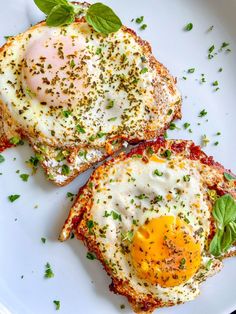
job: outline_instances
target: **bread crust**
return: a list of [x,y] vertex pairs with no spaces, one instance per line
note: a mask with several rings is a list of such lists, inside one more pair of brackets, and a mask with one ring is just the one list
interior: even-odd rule
[[[94,252],[102,264],[108,275],[111,277],[112,281],[110,288],[113,292],[127,297],[134,311],[138,313],[151,313],[156,308],[166,306],[171,306],[174,304],[170,302],[164,304],[159,300],[154,298],[150,295],[140,296],[128,283],[116,278],[114,274],[104,261],[105,259],[97,244],[95,236],[89,233],[86,222],[88,221],[93,198],[91,186],[95,186],[102,174],[115,163],[123,161],[137,154],[141,156],[144,162],[150,149],[158,155],[165,150],[171,150],[172,155],[180,156],[184,159],[189,159],[195,161],[197,166],[202,167],[202,171],[201,175],[207,188],[216,192],[220,196],[228,193],[236,199],[236,181],[227,181],[224,175],[225,172],[232,174],[230,170],[226,170],[222,165],[214,161],[212,157],[205,154],[200,147],[195,145],[192,141],[182,140],[165,140],[161,137],[154,141],[143,143],[136,147],[129,154],[122,153],[118,156],[106,162],[94,171],[87,183],[79,191],[77,197],[71,209],[68,217],[65,223],[59,238],[60,241],[64,241],[69,238],[72,231],[78,239],[82,240],[89,250],[89,251]],[[212,229],[209,236],[209,242],[215,232],[212,220]],[[223,256],[223,258],[236,255],[236,250]],[[213,200],[208,197],[209,208],[212,208]]]

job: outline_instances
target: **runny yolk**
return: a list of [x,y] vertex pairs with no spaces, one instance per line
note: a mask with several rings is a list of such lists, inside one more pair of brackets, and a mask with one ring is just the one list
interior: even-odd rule
[[28,47],[25,54],[25,59],[22,70],[24,86],[25,90],[30,90],[30,93],[36,97],[44,105],[52,106],[77,105],[81,98],[89,93],[87,67],[85,52],[86,44],[83,36],[74,37],[61,35],[56,37],[49,33],[45,33],[37,40],[32,42]]
[[182,284],[192,277],[198,271],[201,261],[201,250],[200,243],[193,237],[193,233],[190,227],[183,221],[180,218],[172,216],[161,216],[161,217],[153,219],[144,225],[139,227],[134,236],[131,249],[131,254],[133,265],[139,278],[143,279],[152,284],[158,284],[163,287],[173,287]]

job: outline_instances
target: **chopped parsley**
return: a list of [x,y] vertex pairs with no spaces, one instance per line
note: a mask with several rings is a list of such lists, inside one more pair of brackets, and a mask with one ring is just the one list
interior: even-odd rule
[[135,196],[135,197],[141,200],[149,198],[144,194],[139,194],[141,195]]
[[58,300],[54,300],[53,303],[55,304],[55,308],[56,310],[60,310],[60,301]]
[[218,72],[222,72],[223,70],[222,66],[221,68],[218,69]]
[[14,36],[11,36],[7,35],[9,36],[4,36],[4,39],[7,40],[12,37]]
[[169,130],[173,130],[178,129],[179,131],[179,129],[176,125],[175,123],[171,122],[169,126]]
[[73,59],[70,61],[70,67],[73,68],[75,67],[75,63]]
[[25,162],[27,163],[33,167],[34,172],[35,172],[38,166],[40,160],[41,162],[42,158],[39,154],[34,155],[36,156],[31,156],[29,160]]
[[221,135],[221,132],[217,132],[216,135],[219,136]]
[[216,146],[220,145],[219,144],[219,141],[217,141],[213,144]]
[[148,72],[148,68],[144,67],[140,72],[142,74],[144,74]]
[[12,137],[9,141],[11,144],[16,145],[23,145],[23,142],[19,137],[15,136],[16,137]]
[[133,236],[133,234],[134,236],[133,231],[129,231],[125,233],[122,233],[121,235],[122,241],[129,240],[127,241],[132,242]]
[[141,30],[145,30],[147,28],[147,24],[143,24],[140,28]]
[[86,255],[87,259],[91,260],[95,260],[96,258],[96,257],[93,253],[89,252],[88,251]]
[[215,81],[211,84],[214,86],[218,86],[219,85],[218,81]]
[[190,68],[190,70],[189,68],[187,72],[192,74],[193,73],[195,72],[195,68]]
[[169,160],[172,154],[173,153],[169,150],[166,150],[162,155],[162,156],[167,158]]
[[192,23],[188,23],[184,28],[185,31],[191,31],[193,28],[193,24]]
[[123,304],[121,304],[120,307],[120,309],[123,309],[121,310],[125,309],[125,305]]
[[41,236],[41,241],[44,245],[46,242],[46,238],[42,237]]
[[19,198],[20,198],[20,195],[15,194],[13,195],[9,195],[8,198],[10,202],[14,202],[15,201]]
[[229,43],[223,42],[220,48],[220,50],[222,50],[230,45]]
[[67,194],[66,195],[68,199],[69,197],[72,202],[73,200],[73,199],[75,195],[76,194],[70,193],[72,192],[67,192]]
[[190,127],[190,123],[186,122],[187,123],[184,123],[183,127],[185,128],[183,129],[188,129]]
[[155,197],[153,201],[155,202],[153,203],[155,203],[159,202],[163,200],[163,196],[162,195],[159,195],[155,196]]
[[117,120],[117,117],[113,117],[107,120],[110,121],[108,122],[115,121]]
[[211,267],[213,260],[211,259],[209,260],[208,260],[205,267],[207,268],[205,269],[209,271]]
[[107,217],[112,216],[113,219],[116,220],[122,221],[121,215],[116,212],[112,210],[110,213],[107,211],[105,211],[105,213],[103,217]]
[[155,169],[154,174],[154,175],[159,176],[163,176],[163,172],[161,172],[157,169]]
[[4,162],[5,160],[4,156],[0,154],[0,163]]
[[207,111],[204,109],[201,111],[200,112],[198,116],[199,117],[203,117],[207,115]]
[[86,133],[84,128],[80,125],[77,125],[76,128],[77,132],[85,134],[83,133]]
[[135,21],[137,24],[141,24],[143,22],[144,18],[144,16],[143,16],[136,18]]
[[102,132],[98,132],[97,135],[98,138],[101,138],[107,134],[107,133]]
[[106,109],[110,109],[114,107],[114,101],[112,100],[111,99],[106,107]]
[[102,50],[99,46],[96,51],[96,55],[100,55],[102,51]]
[[189,182],[190,180],[190,175],[187,175],[183,176],[184,183],[185,182]]
[[180,261],[180,263],[179,268],[182,269],[183,269],[185,264],[186,264],[186,262],[185,258],[182,258]]
[[45,272],[44,277],[47,278],[53,278],[54,276],[54,274],[49,263],[48,262],[45,266]]
[[29,175],[27,174],[21,174],[20,177],[22,180],[22,181],[27,182],[29,177]]
[[93,231],[92,230],[94,226],[94,222],[92,220],[88,220],[86,224],[88,228],[90,234],[93,234]]
[[70,169],[68,165],[64,164],[63,166],[62,164],[61,173],[64,175],[69,175],[70,173]]
[[215,47],[213,44],[208,50],[209,54],[210,54],[214,51]]
[[167,114],[170,116],[173,112],[173,110],[171,109],[169,109]]
[[66,118],[67,118],[71,115],[71,111],[65,110],[63,111],[62,112],[63,116]]

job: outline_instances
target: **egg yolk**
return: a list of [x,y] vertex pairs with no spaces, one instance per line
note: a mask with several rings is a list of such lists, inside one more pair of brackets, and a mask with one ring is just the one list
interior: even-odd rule
[[180,218],[172,216],[161,216],[161,217],[153,219],[138,228],[134,236],[131,249],[131,254],[133,265],[139,278],[143,279],[152,284],[158,284],[163,287],[173,287],[182,284],[192,277],[198,271],[201,261],[201,247],[199,242],[193,237],[193,233],[190,227],[183,221]]
[[22,71],[23,75],[24,89],[39,100],[42,105],[54,106],[77,105],[84,96],[88,94],[89,90],[88,83],[87,64],[85,52],[86,48],[85,38],[82,36],[78,36],[75,38],[71,36],[54,36],[50,33],[46,33],[36,40],[31,43],[27,49],[24,57],[24,61]]

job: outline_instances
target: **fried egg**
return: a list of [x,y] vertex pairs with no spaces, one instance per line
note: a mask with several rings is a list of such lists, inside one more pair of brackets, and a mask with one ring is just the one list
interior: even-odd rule
[[223,168],[216,164],[189,141],[165,141],[160,139],[155,143],[150,143],[136,149],[127,155],[123,154],[111,161],[100,167],[94,172],[86,186],[80,190],[77,200],[72,208],[59,239],[64,240],[68,238],[70,232],[74,231],[78,238],[83,240],[90,250],[96,254],[113,281],[111,286],[112,290],[126,296],[136,312],[151,312],[157,307],[169,306],[192,300],[200,293],[199,284],[207,278],[221,269],[223,263],[209,253],[209,244],[213,229],[211,212],[213,203],[209,196],[209,190],[214,184],[228,193],[235,194],[235,187],[226,182],[223,175]]
[[73,147],[77,145],[85,146],[89,144],[98,147],[104,147],[105,143],[117,137],[135,141],[153,137],[164,129],[179,113],[181,97],[175,86],[174,80],[163,66],[159,64],[152,55],[149,45],[138,37],[130,30],[124,27],[120,30],[105,37],[95,31],[82,19],[68,26],[51,28],[43,22],[31,28],[24,33],[10,39],[2,49],[0,56],[0,98],[3,108],[10,118],[9,123],[16,126],[25,135],[47,145],[61,147]]

